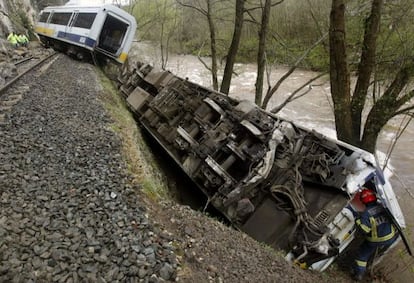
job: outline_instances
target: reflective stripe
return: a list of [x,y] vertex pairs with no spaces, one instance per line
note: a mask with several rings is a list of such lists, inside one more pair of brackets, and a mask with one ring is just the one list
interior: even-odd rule
[[356,223],[364,232],[369,233],[371,232],[371,228],[367,226],[364,224],[362,224],[360,219],[358,219],[357,218]]
[[382,237],[377,237],[371,236],[373,237],[367,237],[367,240],[371,242],[383,242],[387,241],[391,239],[395,236],[395,230],[394,225],[391,225],[391,233]]
[[367,266],[367,262],[358,260],[355,260],[356,264],[360,267],[366,267]]
[[371,226],[371,237],[369,238],[376,239],[378,238],[377,229],[376,221],[374,217],[370,216],[369,219]]

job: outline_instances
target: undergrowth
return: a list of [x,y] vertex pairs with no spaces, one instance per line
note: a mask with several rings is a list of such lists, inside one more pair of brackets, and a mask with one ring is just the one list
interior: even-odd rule
[[100,99],[101,98],[105,107],[113,121],[110,127],[122,139],[122,153],[129,172],[133,179],[134,184],[143,188],[143,192],[151,199],[166,199],[169,195],[164,175],[162,176],[150,150],[143,140],[141,132],[120,96],[112,81],[106,76],[102,70],[99,70],[98,73],[102,88]]

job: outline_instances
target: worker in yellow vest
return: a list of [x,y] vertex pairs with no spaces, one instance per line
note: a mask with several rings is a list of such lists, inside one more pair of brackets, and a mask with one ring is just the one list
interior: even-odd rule
[[7,35],[7,39],[9,42],[14,35],[14,32],[10,32],[8,36]]
[[25,34],[21,34],[17,36],[17,40],[19,45],[22,46],[27,47],[29,40]]
[[17,48],[19,43],[18,42],[18,35],[13,32],[12,32],[8,35],[7,39],[13,47]]

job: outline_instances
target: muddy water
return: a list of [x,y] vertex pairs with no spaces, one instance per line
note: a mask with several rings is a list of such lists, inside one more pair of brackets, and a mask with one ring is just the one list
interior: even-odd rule
[[[290,103],[278,114],[283,117],[293,121],[298,124],[318,131],[330,137],[335,137],[332,103],[328,78],[327,77],[314,82],[311,90],[304,96]],[[414,158],[412,147],[414,139],[414,123],[411,123],[396,145],[391,156],[390,166],[393,174],[391,182],[397,194],[411,234],[412,227],[414,222],[414,212],[412,208],[414,204]],[[168,63],[166,69],[177,75],[207,87],[211,87],[211,75],[196,56],[169,54]],[[256,64],[237,64],[234,72],[238,75],[233,78],[229,96],[239,99],[245,99],[254,101],[254,88],[256,77]],[[297,70],[284,82],[269,103],[268,110],[280,104],[289,94],[318,74],[310,71]],[[393,268],[385,267],[387,276],[401,282],[414,282],[414,275],[412,270],[413,260],[405,256],[399,257],[398,250],[393,257]],[[159,50],[153,46],[145,43],[137,43],[130,52],[132,57],[157,67],[161,66]],[[380,137],[378,144],[379,152],[387,152],[395,136],[395,132],[401,122],[401,118],[396,118],[387,125]],[[288,69],[284,67],[279,67],[271,71],[270,80],[273,85]]]

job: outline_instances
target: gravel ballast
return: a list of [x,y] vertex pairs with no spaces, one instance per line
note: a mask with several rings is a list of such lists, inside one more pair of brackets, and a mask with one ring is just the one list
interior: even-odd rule
[[169,238],[155,233],[146,213],[129,181],[120,152],[121,141],[109,127],[111,121],[97,98],[100,88],[93,66],[75,61],[60,54],[58,58],[48,69],[33,75],[20,83],[28,86],[23,99],[9,112],[7,121],[0,126],[0,282],[159,282],[176,279],[177,262]]

